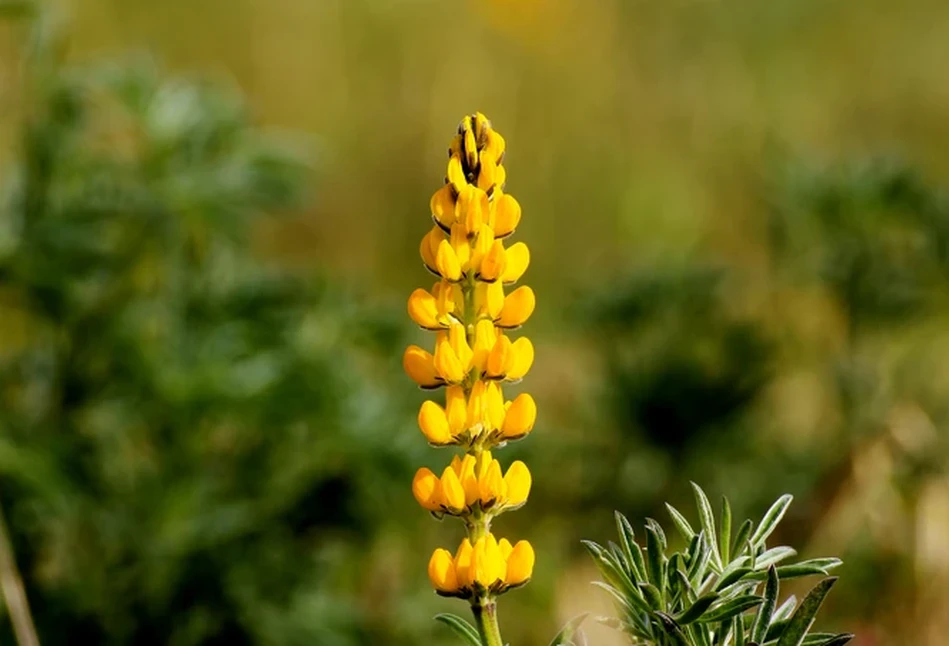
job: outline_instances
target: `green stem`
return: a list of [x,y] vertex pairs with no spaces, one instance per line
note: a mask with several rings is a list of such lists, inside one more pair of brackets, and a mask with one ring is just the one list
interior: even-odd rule
[[472,605],[472,609],[481,638],[483,646],[505,646],[500,634],[497,613],[496,604],[493,600],[487,599],[482,599]]

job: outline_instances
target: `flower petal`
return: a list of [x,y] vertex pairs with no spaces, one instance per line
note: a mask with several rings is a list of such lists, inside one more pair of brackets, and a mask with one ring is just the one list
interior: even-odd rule
[[446,326],[440,325],[439,320],[438,311],[436,298],[426,290],[420,288],[413,291],[409,298],[407,307],[409,315],[416,324],[425,329],[432,330],[436,330]]
[[425,401],[420,408],[418,416],[418,424],[422,432],[430,443],[439,446],[450,444],[453,440],[450,430],[447,418],[444,409],[436,403],[432,401]]
[[507,489],[507,504],[513,506],[521,505],[527,500],[530,490],[532,482],[532,478],[530,472],[524,462],[518,460],[512,463],[504,477],[504,481]]
[[522,242],[518,242],[505,250],[505,263],[503,271],[500,277],[504,284],[512,284],[521,278],[528,268],[530,260],[530,254],[529,249],[526,244]]
[[504,438],[515,439],[523,436],[530,432],[535,424],[537,412],[536,405],[532,397],[526,393],[522,393],[513,400],[507,409],[501,431]]
[[442,228],[449,231],[451,227],[455,222],[455,211],[456,203],[451,184],[447,184],[434,193],[430,201],[430,207],[433,219]]
[[434,365],[434,360],[433,355],[416,345],[411,345],[406,350],[403,357],[403,367],[408,376],[414,380],[421,388],[428,389],[435,388],[443,385],[443,382],[437,374]]
[[412,483],[412,489],[414,497],[422,507],[430,511],[440,511],[439,499],[440,495],[440,485],[438,477],[430,470],[426,468],[420,468],[416,473]]
[[521,218],[521,207],[515,198],[508,194],[503,194],[495,200],[495,206],[494,228],[496,237],[500,238],[510,235],[515,230],[519,223]]
[[534,349],[530,340],[526,337],[521,337],[511,345],[510,360],[506,367],[506,379],[510,381],[516,381],[521,379],[525,376],[532,366],[534,359]]
[[436,549],[432,555],[428,568],[428,575],[433,586],[437,591],[448,594],[453,594],[459,592],[459,587],[452,555],[446,549]]
[[536,303],[533,291],[529,286],[521,286],[508,295],[505,299],[503,307],[500,312],[496,321],[497,327],[508,328],[516,328],[523,324],[530,316],[533,312]]
[[532,575],[535,559],[534,550],[529,542],[522,540],[517,543],[513,548],[507,560],[505,583],[510,586],[519,585],[529,580]]

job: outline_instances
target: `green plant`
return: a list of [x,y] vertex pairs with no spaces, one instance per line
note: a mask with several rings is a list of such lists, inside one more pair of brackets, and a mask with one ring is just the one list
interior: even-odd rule
[[594,583],[612,596],[621,614],[602,621],[626,633],[633,645],[668,646],[751,646],[771,644],[775,646],[841,646],[854,637],[849,634],[809,633],[817,612],[837,578],[824,578],[799,603],[793,594],[778,606],[780,580],[825,574],[842,563],[838,558],[820,558],[790,563],[797,551],[788,546],[767,547],[766,542],[791,504],[792,496],[784,495],[775,502],[757,525],[746,519],[732,535],[731,508],[723,497],[721,518],[717,524],[705,491],[693,483],[700,521],[698,532],[672,505],[666,505],[677,530],[688,547],[668,554],[669,542],[660,524],[648,518],[645,527],[645,550],[636,542],[631,524],[621,513],[616,514],[619,544],[611,542],[605,547],[593,542],[584,542],[606,581]]

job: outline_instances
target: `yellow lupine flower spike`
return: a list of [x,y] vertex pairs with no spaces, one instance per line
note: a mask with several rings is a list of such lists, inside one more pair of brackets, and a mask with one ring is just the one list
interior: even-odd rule
[[437,594],[470,600],[481,632],[493,643],[502,643],[493,611],[498,594],[526,583],[532,575],[536,554],[528,541],[511,542],[490,533],[492,519],[527,503],[533,476],[523,461],[513,461],[505,472],[492,451],[531,433],[538,413],[533,397],[523,392],[507,402],[501,386],[521,381],[534,364],[534,346],[526,336],[511,338],[506,331],[521,327],[531,316],[536,305],[534,293],[529,286],[507,287],[521,280],[530,265],[530,251],[524,242],[506,242],[522,221],[521,204],[506,191],[505,142],[482,113],[464,117],[449,145],[445,182],[430,198],[432,224],[420,243],[419,252],[425,268],[439,278],[430,291],[420,287],[412,292],[407,303],[408,316],[421,328],[435,333],[432,345],[425,349],[414,345],[407,348],[402,359],[405,372],[423,389],[445,388],[444,399],[424,401],[418,411],[418,428],[432,447],[458,446],[460,450],[439,475],[426,467],[417,470],[410,490],[420,506],[437,517],[452,516],[463,519],[467,534],[453,555],[445,549],[434,550],[428,565],[429,578]]

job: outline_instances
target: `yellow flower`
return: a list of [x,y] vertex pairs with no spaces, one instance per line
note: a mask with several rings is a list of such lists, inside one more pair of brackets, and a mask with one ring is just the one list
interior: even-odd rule
[[440,387],[444,382],[438,375],[435,369],[433,355],[418,346],[412,345],[407,348],[403,357],[403,366],[406,373],[423,389],[430,389]]
[[521,278],[528,268],[530,260],[530,254],[527,245],[522,242],[518,242],[505,250],[505,267],[501,275],[501,279],[504,285],[512,284]]
[[487,282],[492,282],[497,280],[503,276],[507,266],[507,258],[502,240],[494,240],[491,244],[491,246],[481,261],[477,278]]
[[506,560],[506,564],[505,583],[510,586],[520,585],[528,581],[532,575],[535,559],[534,550],[529,542],[522,540],[515,545]]
[[472,543],[468,538],[464,538],[454,557],[445,549],[435,549],[429,563],[429,577],[436,592],[443,596],[454,596],[464,598],[478,597],[487,593],[498,594],[526,583],[532,575],[534,563],[534,551],[529,542],[521,540],[512,548],[510,542],[503,538],[499,541],[489,531]]
[[427,468],[419,468],[412,484],[413,495],[422,507],[434,513],[461,516],[471,514],[475,509],[492,516],[521,507],[526,502],[531,488],[531,474],[523,462],[515,461],[503,476],[500,462],[492,457],[490,451],[483,451],[478,457],[468,454],[461,458],[455,456],[440,478]]
[[436,374],[444,383],[457,384],[465,380],[470,369],[473,352],[467,342],[464,326],[459,324],[453,324],[446,333],[441,331],[437,339],[433,363]]
[[426,468],[420,468],[417,472],[413,480],[412,487],[413,494],[417,501],[425,508],[430,511],[439,511],[441,507],[440,501],[441,497],[441,485],[437,476],[430,470]]
[[429,562],[428,570],[429,578],[437,592],[451,594],[457,591],[459,587],[457,580],[455,563],[451,553],[443,549],[436,549]]
[[508,404],[501,432],[502,436],[507,439],[517,439],[529,433],[532,429],[536,420],[537,411],[535,402],[529,394],[523,393]]
[[509,194],[503,194],[496,197],[493,203],[494,211],[493,215],[494,229],[496,237],[503,238],[512,234],[519,224],[521,217],[521,208],[518,202]]
[[522,286],[517,289],[506,297],[502,308],[498,315],[496,322],[497,326],[503,328],[515,328],[520,326],[530,317],[535,307],[535,297],[532,289],[527,286]]
[[420,409],[418,416],[418,424],[422,432],[431,444],[438,446],[443,446],[452,443],[453,438],[445,410],[435,402],[431,401],[424,401]]
[[408,303],[408,312],[413,321],[425,330],[438,330],[448,328],[455,319],[452,315],[455,309],[455,304],[453,291],[456,287],[446,282],[440,282],[435,285],[431,293],[421,288],[415,290],[410,296]]
[[506,293],[506,287],[522,279],[530,263],[530,250],[522,241],[508,245],[503,239],[513,234],[522,219],[521,205],[506,192],[505,141],[482,113],[464,116],[449,146],[445,183],[430,198],[432,225],[422,238],[419,251],[424,266],[439,278],[431,290],[415,289],[407,301],[408,316],[420,327],[435,333],[432,351],[414,345],[407,348],[402,360],[405,371],[423,390],[445,386],[445,402],[425,401],[418,411],[418,426],[431,446],[461,446],[465,453],[455,456],[440,476],[425,467],[416,471],[411,492],[422,507],[437,516],[450,515],[463,518],[469,533],[453,556],[444,549],[434,551],[427,570],[433,586],[440,595],[483,600],[525,583],[532,575],[535,552],[525,540],[513,546],[506,539],[496,540],[489,530],[492,517],[526,504],[533,479],[525,463],[515,460],[505,472],[490,450],[529,434],[536,422],[537,408],[531,395],[521,394],[506,403],[501,384],[521,381],[534,363],[534,346],[527,337],[510,338],[505,331],[523,326],[535,309],[535,294],[525,285]]

